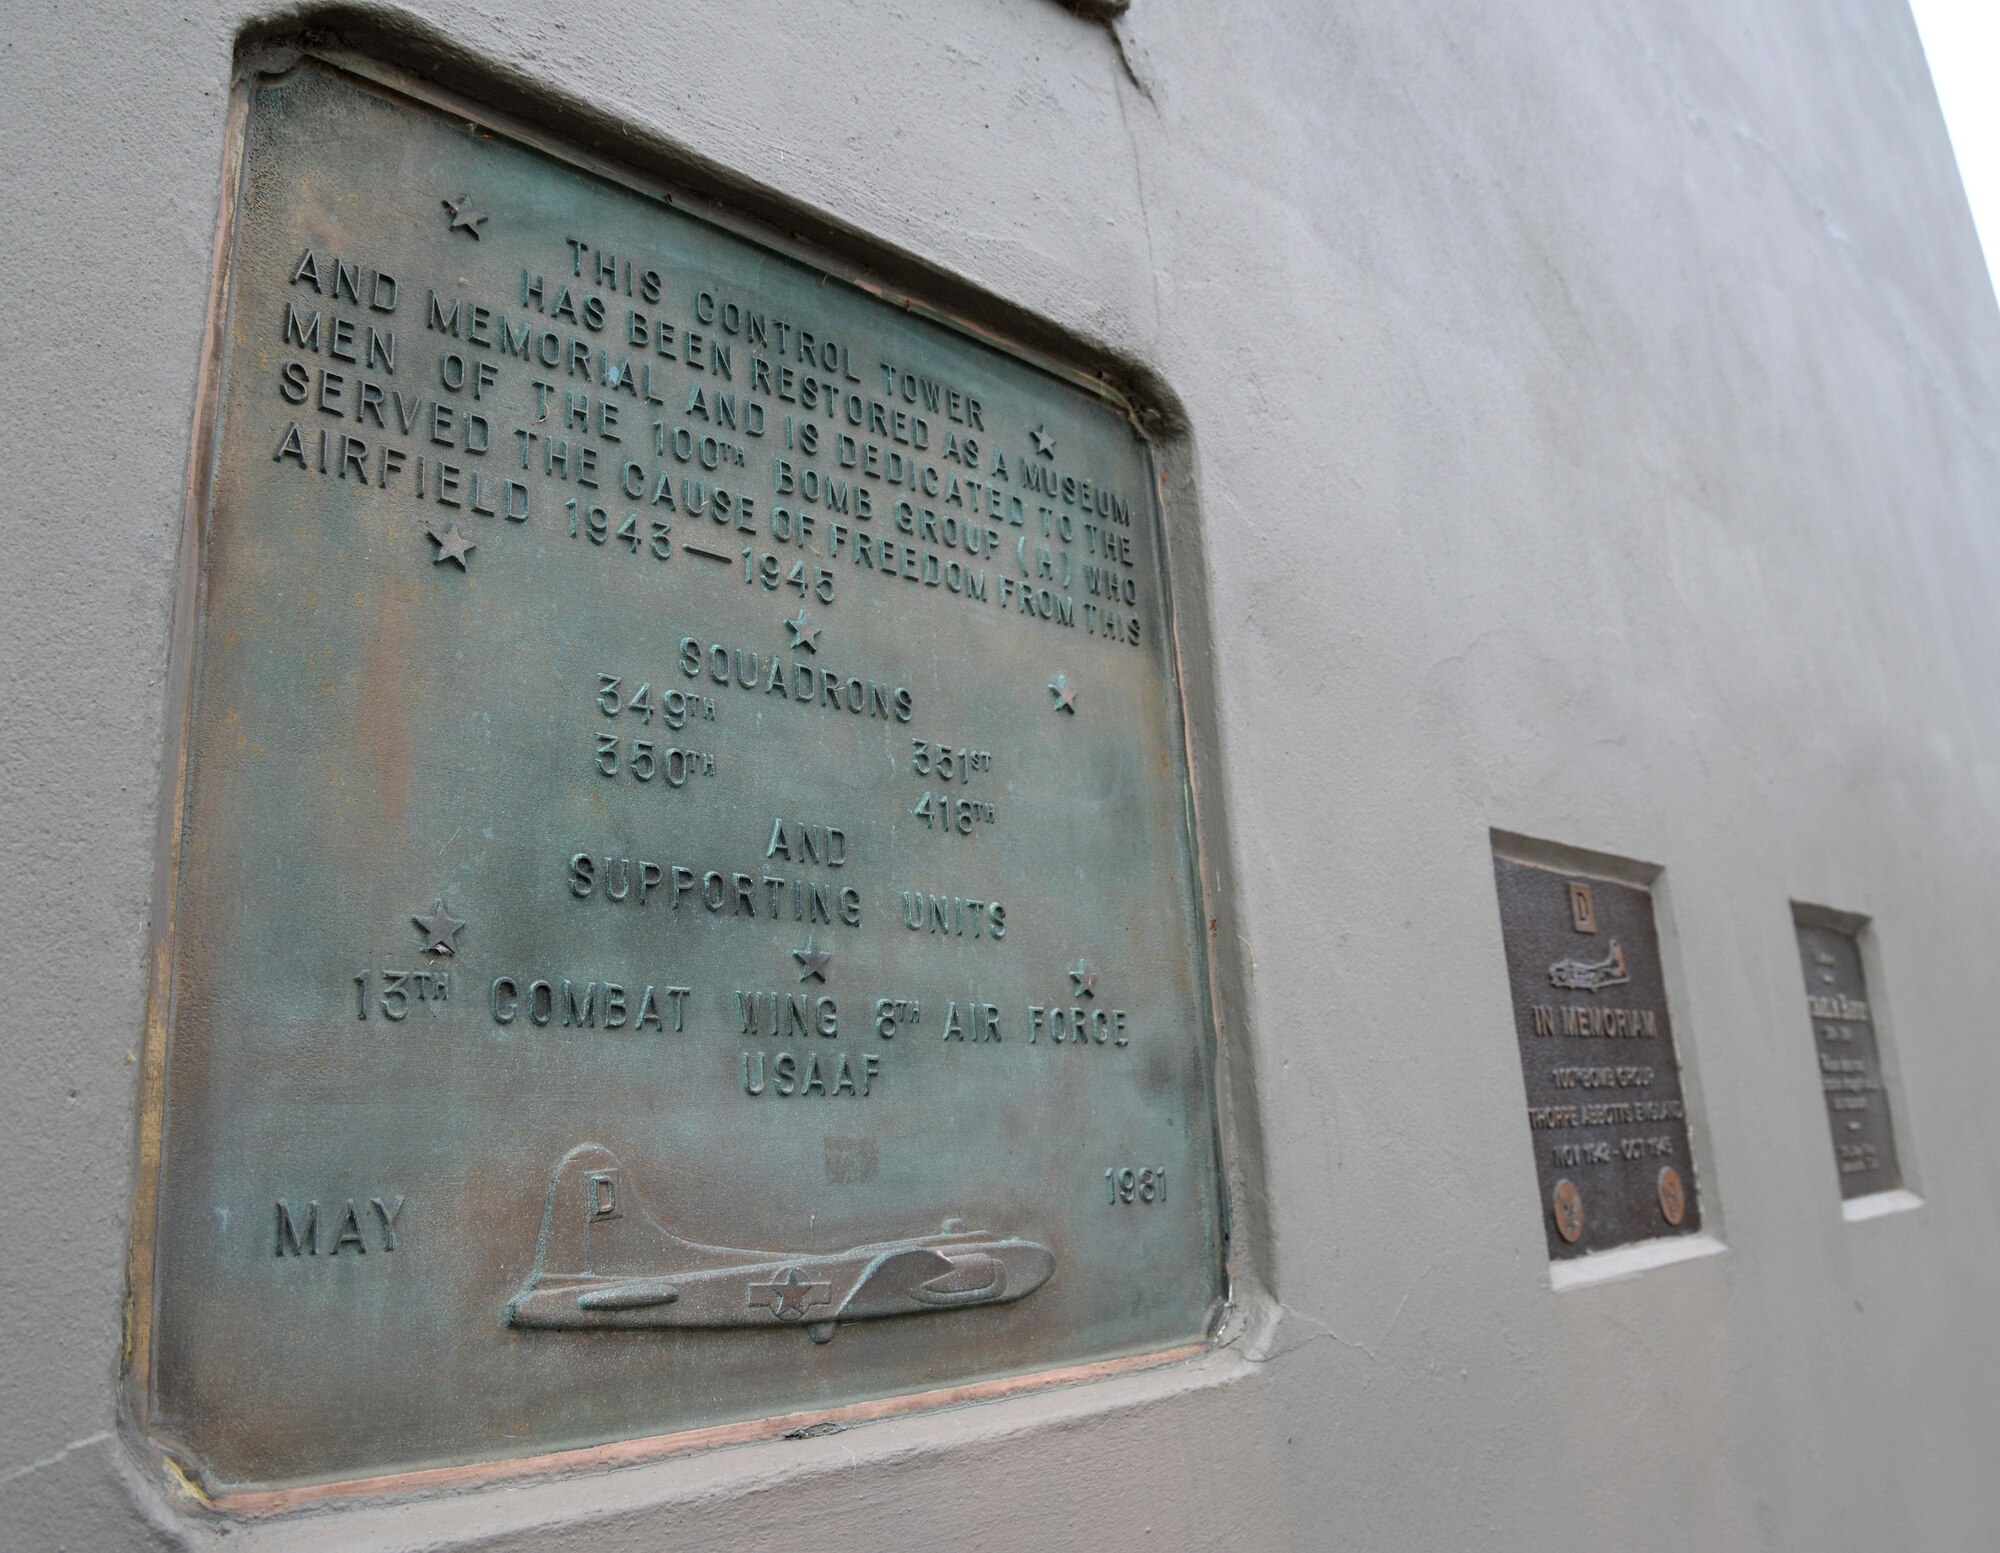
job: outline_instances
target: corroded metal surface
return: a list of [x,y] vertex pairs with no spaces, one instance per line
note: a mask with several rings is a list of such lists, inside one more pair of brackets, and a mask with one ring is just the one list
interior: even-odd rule
[[204,518],[157,1176],[140,1365],[152,1435],[212,1491],[260,1489],[532,1455],[1102,1360],[1200,1340],[1222,1297],[1221,1222],[1199,909],[1151,453],[1115,400],[610,178],[310,61],[247,87]]
[[1902,1179],[1883,1074],[1874,1014],[1870,1002],[1857,934],[1827,924],[1798,920],[1796,928],[1815,1050],[1843,1199],[1899,1189]]
[[1700,1226],[1679,1066],[1666,998],[1650,891],[1637,885],[1556,870],[1496,854],[1496,879],[1549,1252],[1559,1259],[1661,1236],[1696,1232]]

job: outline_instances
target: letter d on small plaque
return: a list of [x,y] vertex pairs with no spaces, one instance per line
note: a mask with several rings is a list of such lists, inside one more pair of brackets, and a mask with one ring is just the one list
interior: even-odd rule
[[1591,934],[1598,931],[1591,886],[1586,883],[1572,881],[1568,887],[1574,928],[1578,933]]

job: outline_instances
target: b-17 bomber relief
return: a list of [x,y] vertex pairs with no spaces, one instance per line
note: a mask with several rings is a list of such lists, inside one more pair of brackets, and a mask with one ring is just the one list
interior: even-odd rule
[[829,1342],[841,1323],[889,1317],[934,1314],[1021,1299],[1041,1288],[1054,1271],[1054,1254],[1031,1240],[966,1229],[959,1219],[947,1219],[937,1233],[825,1252],[778,1252],[734,1249],[694,1243],[663,1228],[633,1191],[624,1168],[609,1150],[587,1143],[566,1154],[551,1178],[533,1275],[504,1313],[512,1326],[565,1329],[604,1327],[764,1328],[802,1324],[815,1342]]

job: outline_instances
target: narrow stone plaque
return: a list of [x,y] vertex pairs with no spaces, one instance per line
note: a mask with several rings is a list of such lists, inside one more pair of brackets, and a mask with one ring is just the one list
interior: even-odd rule
[[1662,975],[1651,892],[1640,886],[1557,870],[1495,854],[1496,881],[1550,1255],[1557,1260],[1661,1236],[1692,1233],[1701,1226],[1680,1075]]
[[1853,933],[1828,925],[1798,919],[1795,923],[1817,1060],[1843,1199],[1899,1189],[1902,1184],[1887,1095],[1884,1088],[1877,1037],[1865,982],[1858,939]]
[[174,889],[155,1000],[132,1318],[134,1390],[152,1436],[205,1491],[228,1496],[538,1455],[1140,1356],[1204,1340],[1223,1298],[1221,1211],[1201,917],[1152,454],[1124,403],[576,157],[310,57],[245,85],[203,489]]

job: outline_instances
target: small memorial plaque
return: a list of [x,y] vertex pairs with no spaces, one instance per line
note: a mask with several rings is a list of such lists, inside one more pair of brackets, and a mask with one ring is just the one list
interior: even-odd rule
[[1796,926],[1816,1056],[1843,1198],[1853,1198],[1894,1190],[1902,1184],[1875,1028],[1856,935],[1833,926],[1798,919]]
[[1697,1231],[1700,1220],[1678,1062],[1662,976],[1651,892],[1640,886],[1562,871],[1495,854],[1496,881],[1550,1255],[1558,1260],[1641,1240]]
[[242,1495],[611,1444],[1141,1356],[1204,1341],[1224,1293],[1211,1030],[1182,726],[1152,454],[1129,407],[1099,386],[1008,352],[604,167],[310,56],[244,86],[202,499],[183,780],[155,1019],[135,1284],[134,1382],[151,1436],[208,1492]]

